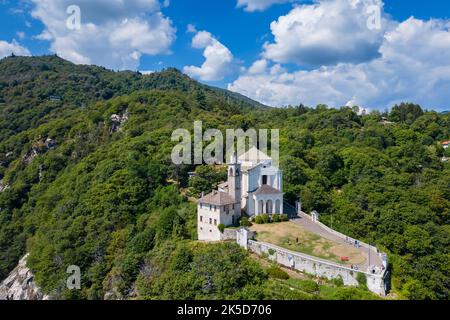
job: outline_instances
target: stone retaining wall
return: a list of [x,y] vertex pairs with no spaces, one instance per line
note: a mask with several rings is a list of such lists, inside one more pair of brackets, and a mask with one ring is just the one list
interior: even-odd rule
[[[350,243],[355,243],[356,240],[360,246],[375,252],[381,259],[385,268],[386,270],[388,266],[388,262],[387,255],[384,253],[379,251],[377,247],[367,244],[357,239],[355,239],[339,232],[333,229],[332,229],[319,221],[314,221],[314,223],[318,225],[325,230],[330,233]],[[312,217],[304,212],[300,212],[299,215],[300,217],[308,219],[312,221],[313,221]]]
[[[339,232],[335,230],[330,228],[324,224],[319,221],[316,221],[315,223],[330,233],[331,233],[344,240],[348,240],[350,242],[358,241],[359,244],[363,247],[369,249],[369,248],[374,251],[378,253],[378,249],[374,246],[369,245],[357,239],[352,238]],[[301,217],[306,218],[310,220],[312,220],[311,216],[305,213],[300,213]]]
[[385,296],[387,290],[386,283],[387,273],[379,274],[372,274],[361,271],[354,270],[350,268],[324,260],[296,252],[293,252],[283,248],[267,243],[250,240],[247,240],[248,250],[260,255],[266,254],[273,261],[274,261],[281,265],[319,277],[323,277],[331,280],[340,277],[346,286],[358,286],[359,284],[357,278],[358,273],[362,273],[366,276],[368,289],[373,292],[380,295]]
[[233,229],[225,228],[223,233],[221,235],[221,241],[236,240],[236,234],[237,230],[235,229]]

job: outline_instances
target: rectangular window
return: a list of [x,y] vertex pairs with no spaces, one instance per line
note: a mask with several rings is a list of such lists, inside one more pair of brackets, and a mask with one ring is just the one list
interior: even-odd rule
[[203,216],[200,216],[200,222],[203,222]]
[[209,224],[212,224],[212,218],[209,218]]
[[217,226],[217,221],[218,220],[214,219],[214,225]]

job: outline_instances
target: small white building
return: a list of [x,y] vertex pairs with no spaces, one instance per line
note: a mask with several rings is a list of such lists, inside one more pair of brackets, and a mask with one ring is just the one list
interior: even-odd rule
[[198,239],[204,241],[221,241],[221,233],[218,227],[221,223],[225,226],[231,226],[236,223],[241,215],[239,203],[227,193],[220,191],[214,191],[198,200]]
[[222,235],[218,228],[219,225],[230,226],[237,224],[241,216],[245,215],[249,217],[267,213],[268,214],[283,213],[282,171],[277,167],[273,165],[272,159],[262,152],[254,148],[237,158],[234,156],[230,161],[228,168],[228,177],[227,182],[220,184],[218,189],[198,200],[198,239],[204,241],[220,241]]

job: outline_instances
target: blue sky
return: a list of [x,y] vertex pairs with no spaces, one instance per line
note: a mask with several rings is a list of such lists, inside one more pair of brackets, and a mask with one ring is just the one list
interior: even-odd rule
[[[100,64],[113,69],[138,69],[142,71],[155,71],[172,65],[200,81],[240,92],[264,103],[277,106],[302,103],[310,105],[325,103],[336,107],[347,104],[356,104],[372,109],[383,109],[401,101],[412,101],[437,110],[450,110],[446,93],[450,88],[450,65],[445,56],[450,57],[450,0],[319,0],[315,1],[275,0],[174,0],[167,1],[147,0],[128,0],[125,7],[110,5],[120,0],[0,0],[0,57],[12,53],[37,55],[55,53],[73,62]],[[81,30],[70,31],[66,29],[67,8],[72,3],[81,8]],[[375,5],[380,6],[381,27],[374,30],[366,29],[367,10]],[[209,58],[203,57],[209,51]],[[273,21],[276,27],[270,28]]]

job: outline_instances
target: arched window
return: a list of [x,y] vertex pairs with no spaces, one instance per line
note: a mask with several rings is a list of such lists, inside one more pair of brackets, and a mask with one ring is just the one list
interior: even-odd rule
[[267,185],[268,183],[268,176],[267,175],[263,175],[262,178],[262,185]]
[[275,205],[275,213],[279,214],[280,212],[281,214],[281,202],[280,200],[276,200]]
[[229,176],[233,176],[233,168],[230,168],[229,172]]
[[258,211],[259,214],[263,214],[264,206],[264,201],[262,200],[259,201],[259,206],[258,210],[259,212]]
[[273,204],[272,200],[268,200],[266,203],[266,213],[271,214],[273,213]]

